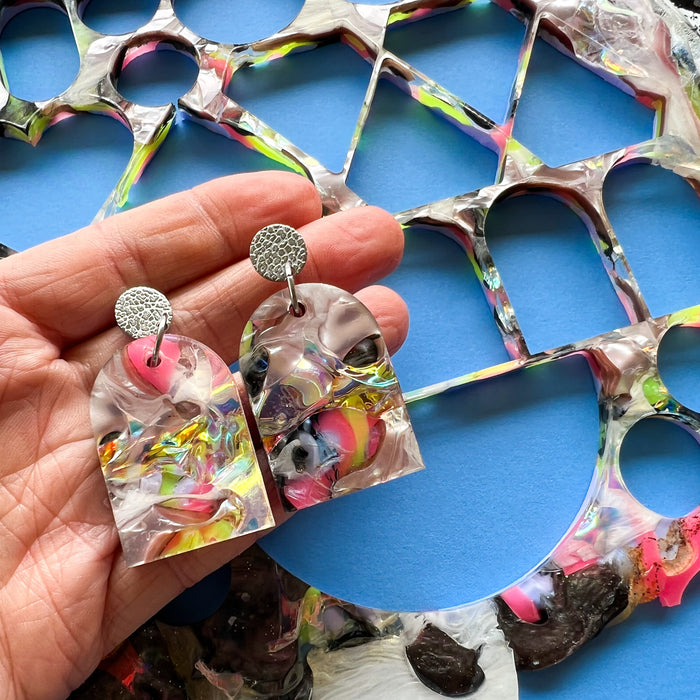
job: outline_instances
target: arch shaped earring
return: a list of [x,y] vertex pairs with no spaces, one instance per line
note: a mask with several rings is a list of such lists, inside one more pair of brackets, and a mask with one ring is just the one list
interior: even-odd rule
[[296,230],[283,224],[274,224],[261,229],[251,241],[250,258],[258,273],[267,279],[286,283],[287,288],[272,295],[257,308],[243,330],[239,358],[240,370],[268,459],[286,509],[294,511],[423,469],[422,459],[393,366],[376,319],[356,297],[338,287],[316,283],[295,284],[294,278],[306,263],[307,253],[303,238]]
[[187,337],[166,333],[172,319],[172,310],[164,294],[147,287],[134,287],[124,292],[117,301],[114,314],[120,327],[135,339],[115,354],[96,377],[89,409],[99,457],[127,565],[134,566],[273,527],[275,521],[233,376],[225,362],[207,346]]

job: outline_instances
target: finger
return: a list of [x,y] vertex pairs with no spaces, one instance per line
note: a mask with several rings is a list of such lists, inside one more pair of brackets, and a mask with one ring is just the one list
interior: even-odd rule
[[147,284],[166,293],[247,257],[251,237],[264,225],[278,221],[298,228],[321,215],[320,198],[310,182],[299,176],[282,172],[269,172],[224,177],[113,217],[69,235],[0,261],[0,292],[11,307],[50,333],[57,344],[72,344],[112,325],[115,300],[126,287]]
[[389,352],[393,354],[400,348],[407,336],[409,325],[409,314],[406,304],[400,295],[389,288],[375,285],[358,291],[356,295],[367,307],[377,320]]
[[[308,262],[298,281],[319,281],[354,291],[388,274],[399,262],[403,249],[403,235],[400,227],[391,215],[375,207],[362,207],[333,215],[311,223],[301,229],[308,248]],[[265,281],[255,271],[248,259],[175,292],[171,297],[174,316],[171,332],[194,338],[210,347],[229,364],[237,359],[240,339],[245,323],[263,300],[280,289],[280,284]],[[114,329],[66,352],[64,358],[83,364],[86,368],[86,378],[89,383],[114,351],[124,343],[124,335]]]

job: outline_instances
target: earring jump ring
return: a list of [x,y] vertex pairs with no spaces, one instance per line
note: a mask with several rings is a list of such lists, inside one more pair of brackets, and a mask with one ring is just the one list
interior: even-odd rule
[[290,304],[289,311],[296,317],[301,317],[304,312],[303,308],[298,299],[296,292],[296,286],[294,280],[292,267],[290,262],[285,262],[285,276],[290,297]]
[[153,352],[147,363],[149,367],[156,367],[161,363],[160,354],[160,349],[166,332],[169,326],[168,316],[167,313],[163,313],[160,319],[155,341]]

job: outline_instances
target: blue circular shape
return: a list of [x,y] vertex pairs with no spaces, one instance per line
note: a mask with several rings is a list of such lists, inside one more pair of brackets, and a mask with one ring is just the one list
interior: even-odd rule
[[697,507],[700,493],[700,453],[697,441],[678,421],[655,417],[651,417],[636,423],[625,436],[621,449],[620,458],[621,471],[626,485],[634,497],[649,509],[669,517],[682,517]]
[[136,57],[123,68],[117,83],[117,89],[127,99],[138,104],[154,106],[177,102],[179,98],[190,90],[198,74],[198,67],[192,56],[167,44],[159,44],[157,49]]
[[1,41],[2,57],[11,95],[30,101],[48,100],[59,95],[71,85],[78,73],[80,61],[68,18],[62,12],[50,7],[40,7],[22,11],[11,19],[3,31]]
[[303,5],[303,0],[236,0],[176,0],[174,4],[175,12],[182,22],[201,36],[213,41],[235,44],[250,43],[267,37],[284,28],[297,16]]

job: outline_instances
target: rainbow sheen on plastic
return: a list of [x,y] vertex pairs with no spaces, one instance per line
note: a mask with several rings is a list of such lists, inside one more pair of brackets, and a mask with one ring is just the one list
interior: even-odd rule
[[304,314],[296,317],[290,310],[290,302],[286,291],[271,296],[254,312],[243,333],[239,363],[270,465],[286,507],[291,510],[300,509],[419,470],[423,464],[398,382],[376,320],[363,304],[350,294],[333,286],[321,284],[301,284],[295,289]]
[[133,341],[110,359],[95,380],[91,401],[91,418],[100,460],[127,564],[137,565],[272,527],[274,522],[261,473],[231,373],[223,361],[207,347],[191,339],[174,335],[164,336],[157,366],[148,366],[154,347],[153,335]]

